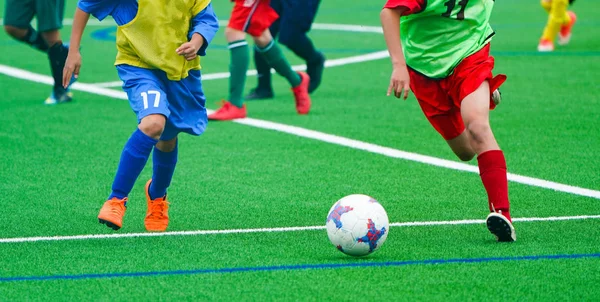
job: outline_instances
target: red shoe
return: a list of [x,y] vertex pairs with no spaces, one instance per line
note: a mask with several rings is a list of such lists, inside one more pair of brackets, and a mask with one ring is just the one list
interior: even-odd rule
[[539,44],[538,47],[538,51],[541,52],[550,52],[554,51],[554,44],[553,42],[548,40],[542,39]]
[[572,28],[576,21],[577,17],[575,13],[571,11],[566,12],[569,14],[571,20],[569,24],[563,26],[562,25],[559,33],[559,37],[558,44],[563,45],[565,45],[569,43],[571,38],[572,32]]
[[295,98],[296,108],[298,114],[308,114],[310,110],[311,105],[311,101],[308,90],[309,85],[310,81],[310,78],[307,73],[303,72],[298,72],[301,78],[301,82],[298,86],[291,88]]
[[231,103],[227,101],[223,101],[222,107],[212,114],[208,115],[208,120],[215,120],[224,121],[243,118],[247,117],[247,113],[245,103],[241,109]]

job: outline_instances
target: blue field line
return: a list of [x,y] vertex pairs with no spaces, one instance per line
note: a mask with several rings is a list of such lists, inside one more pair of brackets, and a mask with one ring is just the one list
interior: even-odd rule
[[181,270],[117,273],[107,273],[68,275],[32,276],[0,277],[0,283],[26,281],[43,281],[66,280],[101,279],[136,277],[172,276],[185,275],[225,274],[230,273],[257,272],[289,271],[302,270],[327,269],[354,268],[389,267],[396,267],[420,265],[468,264],[471,263],[480,263],[514,261],[551,260],[600,258],[600,253],[594,253],[590,254],[570,254],[548,255],[519,256],[505,257],[469,258],[439,259],[398,261],[382,262],[364,262],[317,264],[289,265],[274,266],[240,267],[209,269]]

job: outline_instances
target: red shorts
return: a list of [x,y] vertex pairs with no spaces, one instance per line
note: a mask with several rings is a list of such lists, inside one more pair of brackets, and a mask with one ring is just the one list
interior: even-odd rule
[[488,81],[490,88],[490,109],[494,109],[495,105],[491,99],[491,93],[502,85],[502,83],[506,80],[506,76],[501,74],[493,78],[492,71],[494,67],[494,58],[489,55],[490,45],[488,44],[479,51],[464,59],[454,70],[453,74],[443,79],[431,79],[409,68],[410,80],[410,86],[418,101],[425,115],[434,128],[447,140],[455,138],[461,134],[465,129],[460,110],[462,100],[467,96],[475,91],[484,81]]
[[270,0],[235,0],[235,2],[228,25],[229,28],[235,29],[246,32],[255,37],[259,36],[272,25],[271,24],[279,18],[278,14],[275,11],[270,5]]

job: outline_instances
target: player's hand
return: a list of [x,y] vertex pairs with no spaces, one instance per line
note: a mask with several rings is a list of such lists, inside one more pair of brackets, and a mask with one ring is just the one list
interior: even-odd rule
[[80,52],[78,50],[73,52],[69,52],[68,57],[67,57],[63,71],[63,75],[62,84],[65,89],[69,86],[72,76],[78,79],[82,60]]
[[398,98],[402,97],[405,101],[407,99],[410,88],[410,80],[408,70],[405,66],[394,66],[389,85],[387,92],[387,96],[390,96],[393,91],[394,96]]
[[187,61],[191,61],[197,57],[198,50],[201,47],[191,41],[189,42],[183,43],[180,47],[176,49],[177,54],[183,56],[184,56]]

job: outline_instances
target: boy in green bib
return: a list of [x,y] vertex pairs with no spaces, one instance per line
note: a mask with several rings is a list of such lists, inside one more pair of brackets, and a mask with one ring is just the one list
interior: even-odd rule
[[494,33],[489,23],[494,0],[387,0],[380,16],[393,67],[391,78],[387,93],[407,99],[409,88],[413,91],[425,115],[434,128],[439,132],[459,159],[467,162],[477,155],[480,176],[487,193],[490,213],[486,220],[488,229],[500,241],[508,242],[516,240],[516,234],[511,220],[508,194],[506,161],[489,125],[489,113],[500,101],[499,87],[507,78],[503,75],[493,76],[494,59],[489,54],[489,44]]

